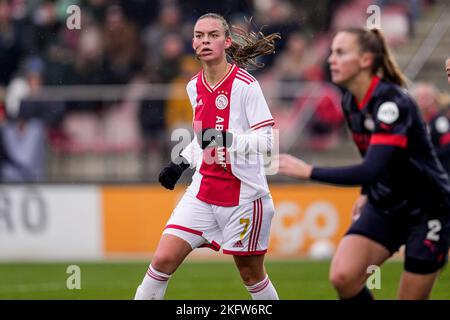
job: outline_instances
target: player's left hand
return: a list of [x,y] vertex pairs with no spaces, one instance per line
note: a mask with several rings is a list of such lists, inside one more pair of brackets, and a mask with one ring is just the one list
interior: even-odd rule
[[279,173],[296,178],[301,179],[306,179],[304,180],[310,179],[312,170],[312,166],[308,164],[302,160],[292,156],[288,154],[279,154],[278,159],[279,166],[278,173]]
[[214,147],[219,146],[229,148],[233,141],[233,136],[231,132],[225,131],[221,131],[211,128],[207,128],[198,133],[197,137],[202,149],[209,147]]

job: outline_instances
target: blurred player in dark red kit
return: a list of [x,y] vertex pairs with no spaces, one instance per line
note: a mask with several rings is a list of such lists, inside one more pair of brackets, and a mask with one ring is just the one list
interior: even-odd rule
[[[159,181],[166,188],[172,190],[185,169],[190,166],[196,169],[190,185],[170,217],[146,274],[136,293],[135,299],[163,299],[170,277],[193,249],[205,246],[218,251],[222,247],[224,253],[232,255],[246,288],[254,299],[274,300],[279,298],[264,268],[264,257],[267,250],[271,223],[275,210],[265,176],[262,154],[271,150],[273,143],[272,128],[274,121],[257,80],[243,68],[252,64],[252,59],[258,56],[273,53],[276,34],[265,36],[242,30],[240,34],[231,33],[229,25],[222,16],[211,13],[200,17],[194,26],[193,48],[197,57],[201,61],[203,69],[188,82],[187,91],[194,113],[194,131],[197,136],[160,174]],[[227,55],[231,58],[232,62],[227,62]]]
[[411,92],[417,103],[422,113],[424,119],[428,126],[432,141],[439,159],[447,173],[450,174],[450,115],[449,108],[440,109],[439,102],[439,92],[435,85],[424,83],[416,83],[412,89]]
[[450,237],[450,182],[437,157],[428,132],[415,102],[404,89],[406,81],[390,53],[381,30],[350,28],[337,33],[333,40],[329,59],[332,81],[345,89],[342,101],[342,108],[354,141],[364,159],[360,164],[333,168],[312,166],[290,155],[280,155],[279,172],[296,178],[340,185],[362,185],[362,192],[353,209],[353,223],[340,243],[333,258],[329,277],[341,299],[369,300],[374,298],[365,283],[369,275],[369,267],[381,265],[404,244],[405,248],[404,270],[401,277],[398,293],[398,299],[428,299],[439,271],[447,262]]

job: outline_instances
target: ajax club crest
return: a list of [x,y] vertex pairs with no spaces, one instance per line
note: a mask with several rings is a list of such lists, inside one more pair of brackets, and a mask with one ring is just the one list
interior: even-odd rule
[[215,100],[215,104],[218,109],[221,110],[225,109],[226,108],[228,104],[228,100],[227,96],[223,94],[219,94],[216,98]]

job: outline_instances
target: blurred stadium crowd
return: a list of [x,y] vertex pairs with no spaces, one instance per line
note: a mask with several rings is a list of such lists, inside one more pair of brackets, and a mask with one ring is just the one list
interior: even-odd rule
[[[403,29],[397,25],[396,31],[386,35],[392,45],[402,45],[414,37],[416,21],[423,12],[434,5],[434,1],[418,0],[405,1],[393,0],[325,0],[321,1],[283,0],[231,0],[219,1],[197,0],[35,0],[0,0],[0,102],[1,152],[10,156],[14,163],[0,162],[2,181],[75,181],[84,180],[107,181],[155,181],[157,172],[171,153],[170,134],[174,128],[191,128],[192,111],[183,87],[200,68],[198,61],[193,57],[191,45],[193,25],[197,17],[207,12],[216,12],[223,15],[234,25],[242,25],[246,18],[253,17],[253,28],[264,26],[263,33],[281,32],[282,40],[277,43],[277,53],[258,61],[265,64],[264,68],[252,71],[261,83],[280,132],[280,147],[283,151],[324,150],[340,148],[345,134],[340,106],[340,92],[330,84],[326,62],[331,37],[336,30],[352,25],[364,25],[367,17],[366,10],[371,3],[377,4],[405,22]],[[81,10],[81,30],[69,30],[66,25],[69,5],[78,5]],[[55,98],[63,85],[72,90],[69,98]],[[146,89],[165,88],[164,92],[137,94],[132,94]],[[49,99],[42,98],[44,92]]]

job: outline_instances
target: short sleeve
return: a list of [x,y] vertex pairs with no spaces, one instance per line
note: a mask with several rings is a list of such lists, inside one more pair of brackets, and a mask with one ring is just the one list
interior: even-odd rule
[[412,125],[412,113],[411,115],[412,108],[406,103],[400,104],[394,101],[383,101],[378,107],[374,109],[373,116],[374,126],[374,130],[370,140],[370,145],[383,145],[394,146],[402,148],[406,148],[408,144],[408,132]]
[[274,125],[274,120],[263,94],[260,86],[258,82],[254,81],[248,86],[247,93],[246,97],[244,102],[246,115],[249,123],[250,128],[253,130],[269,125]]
[[187,95],[188,93],[189,100],[193,109],[195,109],[197,96],[196,83],[196,79],[198,78],[192,79],[194,80],[189,81],[186,87]]

